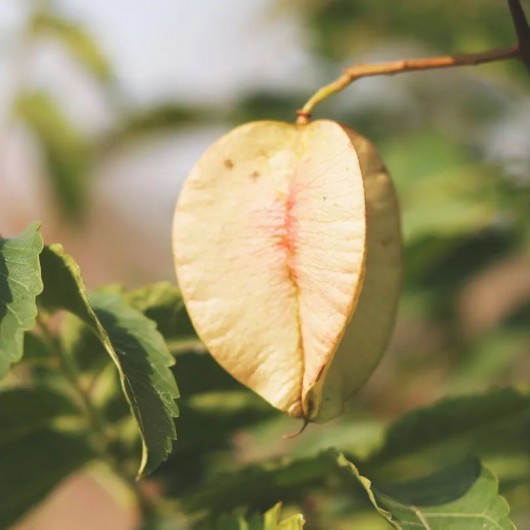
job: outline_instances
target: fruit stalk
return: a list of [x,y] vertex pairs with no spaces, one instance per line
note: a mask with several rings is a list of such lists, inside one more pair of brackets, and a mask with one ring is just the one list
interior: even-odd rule
[[407,72],[475,65],[519,57],[519,45],[510,48],[470,54],[452,55],[424,58],[398,60],[387,62],[355,65],[345,69],[343,75],[317,91],[297,113],[297,124],[304,124],[308,122],[315,107],[330,96],[343,90],[356,80],[361,78],[385,75],[394,75]]
[[365,77],[388,75],[394,75],[408,72],[476,65],[510,59],[520,58],[530,72],[530,29],[523,9],[520,0],[508,0],[508,4],[518,39],[518,43],[510,48],[491,50],[485,52],[399,60],[379,63],[359,64],[345,69],[342,76],[321,88],[309,99],[303,107],[296,112],[298,125],[307,124],[315,107],[330,96],[343,90],[356,80]]

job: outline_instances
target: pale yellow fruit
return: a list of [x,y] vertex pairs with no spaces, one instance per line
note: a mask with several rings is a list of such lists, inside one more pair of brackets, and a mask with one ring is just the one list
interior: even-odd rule
[[365,273],[361,294],[354,312],[331,362],[326,366],[323,376],[312,390],[308,399],[319,403],[317,421],[324,421],[340,414],[346,401],[361,387],[378,364],[391,336],[399,300],[402,268],[401,263],[401,240],[399,206],[393,185],[378,153],[370,142],[350,129],[348,133],[359,160],[363,179],[366,204],[367,232]]
[[180,194],[174,218],[173,239],[177,277],[190,317],[201,339],[218,362],[237,379],[251,388],[273,405],[295,417],[321,421],[340,413],[344,401],[364,382],[377,363],[391,333],[400,285],[400,242],[398,210],[391,182],[372,146],[360,136],[336,122],[322,120],[299,126],[276,122],[253,122],[234,129],[207,150],[193,169]]

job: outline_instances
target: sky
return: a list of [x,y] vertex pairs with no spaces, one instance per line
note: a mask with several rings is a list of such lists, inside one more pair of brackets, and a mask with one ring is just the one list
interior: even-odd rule
[[[294,88],[304,88],[309,92],[316,82],[315,70],[306,45],[307,38],[299,18],[285,8],[279,13],[275,0],[199,0],[191,2],[184,0],[55,0],[54,5],[68,17],[81,22],[98,41],[109,58],[120,89],[128,104],[147,107],[155,103],[170,101],[233,104],[244,94],[258,88],[290,91]],[[80,80],[65,65],[66,60],[58,46],[50,42],[40,45],[24,75],[35,85],[50,87],[57,92],[65,91],[64,105],[73,107],[69,110],[83,119],[104,121],[99,115],[105,112]],[[20,79],[20,65],[19,40],[28,6],[42,0],[1,0],[0,5],[0,111],[4,110],[14,85]]]
[[58,0],[63,11],[86,22],[108,53],[114,65],[118,79],[136,102],[147,103],[155,100],[176,98],[193,101],[234,101],[244,92],[253,87],[274,86],[285,89],[300,85],[300,79],[307,80],[309,57],[303,48],[304,35],[298,19],[283,12],[281,16],[275,16],[272,0],[198,0],[194,1],[174,0],[90,0]]

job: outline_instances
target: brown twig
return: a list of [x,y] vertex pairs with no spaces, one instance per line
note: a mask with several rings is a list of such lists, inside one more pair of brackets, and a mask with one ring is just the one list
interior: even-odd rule
[[463,66],[476,65],[506,59],[519,57],[519,46],[506,49],[490,51],[476,54],[454,55],[426,58],[402,60],[380,63],[356,65],[346,69],[343,75],[331,83],[318,90],[297,113],[297,124],[304,124],[308,122],[314,107],[333,94],[341,91],[359,78],[386,75],[392,75],[409,72]]
[[527,68],[530,70],[530,28],[525,13],[521,4],[520,0],[507,0],[519,43],[520,58]]
[[508,59],[517,58],[521,59],[530,70],[530,30],[520,0],[507,0],[518,38],[518,44],[509,48],[476,53],[453,55],[425,58],[401,60],[379,63],[355,65],[345,69],[343,75],[331,83],[319,89],[297,113],[297,124],[302,125],[308,123],[315,106],[332,95],[343,90],[358,78],[386,75],[393,75],[408,72],[476,65]]

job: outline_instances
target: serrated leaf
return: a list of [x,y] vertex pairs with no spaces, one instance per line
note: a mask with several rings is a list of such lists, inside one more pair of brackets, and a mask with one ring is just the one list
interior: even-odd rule
[[[495,528],[510,530],[513,528],[508,518],[508,505],[498,494],[498,484],[496,478],[475,459],[468,459],[441,471],[415,480],[391,484],[373,481],[360,473],[356,466],[337,450],[329,450],[312,457],[266,462],[249,466],[234,473],[213,477],[197,493],[183,499],[184,508],[192,511],[206,509],[212,514],[220,513],[225,510],[246,507],[251,510],[269,502],[274,497],[294,501],[301,501],[316,487],[320,488],[333,485],[358,506],[368,502],[388,521],[396,528],[406,530],[417,527],[433,530],[445,530],[449,526],[443,526],[449,519],[455,523],[454,529],[483,529],[485,521],[490,520]],[[424,517],[433,518],[434,523],[423,527]]]
[[110,65],[101,48],[98,44],[82,25],[72,20],[68,20],[55,14],[39,11],[34,14],[30,23],[32,33],[37,36],[44,35],[49,35],[58,39],[79,63],[97,78],[103,81],[108,81],[110,77]]
[[79,415],[79,411],[68,398],[48,388],[36,388],[34,389],[14,389],[0,392],[0,528],[7,528],[28,510],[41,500],[70,473],[86,463],[95,456],[87,441],[86,432],[61,432],[54,425],[63,418],[73,418]]
[[16,443],[3,446],[0,452],[0,528],[8,528],[20,517],[36,504],[41,501],[64,479],[74,471],[87,463],[94,457],[94,453],[88,444],[86,435],[82,433],[61,432],[46,428],[29,433],[18,439]]
[[142,437],[142,455],[139,474],[151,472],[165,460],[171,449],[171,440],[177,438],[173,418],[179,415],[175,400],[178,396],[178,389],[169,367],[174,364],[174,360],[154,322],[127,304],[125,297],[116,290],[96,293],[89,300],[79,268],[71,256],[65,254],[61,245],[52,245],[45,248],[41,256],[44,285],[44,290],[38,302],[50,310],[65,309],[81,319],[95,334],[118,368],[123,391],[132,412],[137,421]]
[[498,482],[492,473],[482,466],[477,459],[467,459],[436,474],[405,482],[383,485],[376,485],[367,478],[361,475],[357,468],[342,455],[338,455],[337,461],[340,466],[350,471],[363,487],[376,510],[397,530],[414,530],[420,528],[427,530],[482,530],[486,528],[504,530],[516,530],[508,516],[509,512],[508,504],[498,493]]
[[37,314],[36,296],[42,291],[41,274],[39,260],[39,255],[43,247],[43,241],[38,229],[38,225],[34,224],[26,229],[20,236],[10,239],[0,239],[0,378],[6,375],[11,365],[20,360],[23,354],[24,332],[34,327]]
[[159,331],[169,341],[197,340],[197,336],[192,325],[184,305],[180,290],[174,285],[167,282],[161,282],[130,291],[126,295],[127,300],[130,304],[156,323]]
[[44,288],[38,299],[38,304],[50,311],[55,311],[63,309],[70,312],[86,323],[92,328],[98,328],[98,321],[90,305],[85,285],[79,267],[73,258],[64,252],[62,245],[58,244],[51,244],[43,248],[40,258]]
[[51,187],[61,211],[68,219],[76,221],[82,217],[86,206],[87,198],[89,171],[91,163],[91,151],[87,140],[80,131],[63,112],[56,101],[48,94],[38,91],[19,94],[16,104],[17,114],[26,124],[36,137],[41,148]]
[[169,368],[174,364],[174,359],[167,347],[162,336],[156,329],[155,323],[129,306],[122,295],[106,293],[97,293],[89,298],[93,308],[107,335],[101,338],[110,345],[117,356],[116,362],[121,376],[124,391],[142,433],[143,454],[139,474],[151,472],[159,466],[161,462],[165,461],[172,448],[172,440],[176,439],[174,418],[178,416],[178,408],[175,402],[179,395],[174,378]]

